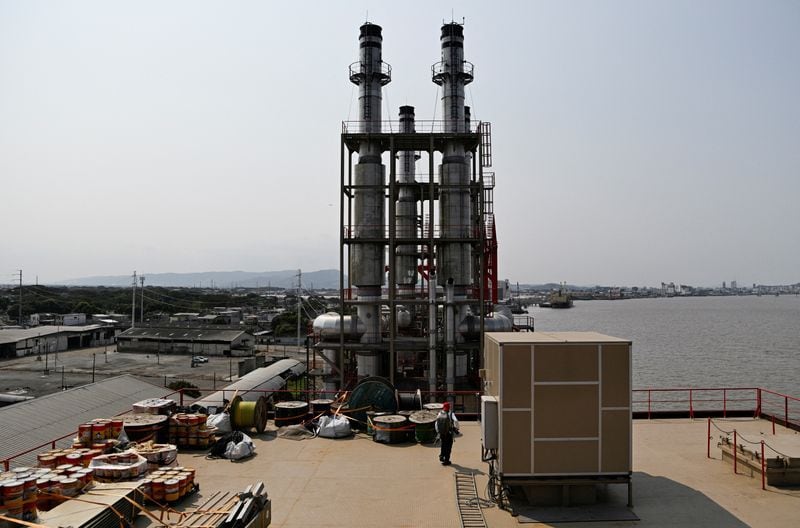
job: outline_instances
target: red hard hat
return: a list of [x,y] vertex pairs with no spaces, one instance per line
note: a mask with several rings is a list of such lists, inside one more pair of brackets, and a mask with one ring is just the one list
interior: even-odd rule
[[448,411],[450,410],[450,403],[448,402],[444,402],[443,405],[443,410]]

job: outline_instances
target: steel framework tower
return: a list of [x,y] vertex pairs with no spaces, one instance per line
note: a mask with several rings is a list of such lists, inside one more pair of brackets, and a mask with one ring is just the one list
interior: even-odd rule
[[[483,169],[491,166],[489,123],[472,122],[464,102],[464,86],[473,80],[473,65],[463,59],[463,26],[452,22],[441,27],[441,60],[432,66],[432,81],[441,87],[442,121],[416,121],[413,107],[401,106],[398,121],[381,121],[381,87],[390,81],[391,68],[381,61],[382,30],[369,22],[360,27],[360,60],[350,66],[350,80],[359,86],[359,121],[343,123],[341,136],[340,269],[341,296],[340,312],[321,315],[314,321],[315,347],[323,360],[326,389],[345,388],[358,378],[380,375],[399,387],[450,391],[478,380],[483,330],[512,330],[511,313],[492,311],[496,300],[496,240],[491,199],[494,176]],[[427,172],[417,172],[417,162],[427,162]]]

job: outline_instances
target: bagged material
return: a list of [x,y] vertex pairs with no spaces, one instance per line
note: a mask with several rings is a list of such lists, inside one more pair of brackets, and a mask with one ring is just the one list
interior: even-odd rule
[[252,456],[256,450],[250,437],[243,433],[241,433],[242,439],[237,442],[232,441],[228,443],[223,457],[233,460],[238,460]]
[[318,436],[326,438],[340,438],[350,436],[352,433],[349,421],[348,419],[342,416],[331,416],[325,415],[319,418],[319,425]]
[[295,424],[279,428],[277,433],[278,437],[295,440],[302,440],[316,437],[316,433],[312,431],[304,424]]
[[230,415],[225,412],[221,412],[221,413],[209,415],[206,421],[207,426],[216,427],[219,433],[228,433],[232,432],[232,428],[231,424]]

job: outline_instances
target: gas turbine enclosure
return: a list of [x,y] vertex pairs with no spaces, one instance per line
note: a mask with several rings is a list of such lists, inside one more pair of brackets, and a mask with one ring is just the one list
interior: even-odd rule
[[485,333],[484,342],[485,373],[483,378],[484,394],[498,398],[498,442],[497,455],[499,471],[504,477],[528,477],[630,475],[631,469],[631,341],[592,332],[541,332],[519,333]]

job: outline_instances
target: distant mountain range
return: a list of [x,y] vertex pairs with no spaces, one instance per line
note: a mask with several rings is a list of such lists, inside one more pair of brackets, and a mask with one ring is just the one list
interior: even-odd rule
[[[270,287],[290,288],[297,285],[297,270],[282,270],[280,271],[248,272],[242,271],[215,271],[191,273],[145,273],[145,286],[225,288],[240,287]],[[304,288],[327,289],[339,289],[339,271],[334,269],[302,272],[302,283]],[[132,275],[118,276],[96,276],[79,278],[60,281],[58,284],[70,286],[129,286],[132,282]]]

